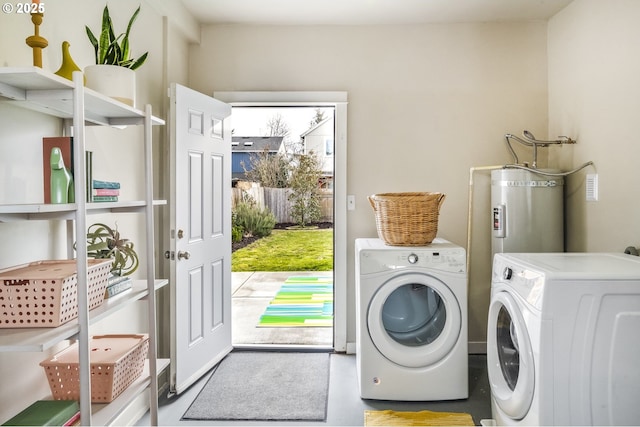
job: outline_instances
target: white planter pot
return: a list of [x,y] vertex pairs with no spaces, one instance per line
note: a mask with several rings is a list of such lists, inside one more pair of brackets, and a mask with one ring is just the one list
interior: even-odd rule
[[124,67],[109,65],[92,65],[85,67],[84,72],[86,80],[85,86],[133,107],[135,107],[136,93],[135,71]]

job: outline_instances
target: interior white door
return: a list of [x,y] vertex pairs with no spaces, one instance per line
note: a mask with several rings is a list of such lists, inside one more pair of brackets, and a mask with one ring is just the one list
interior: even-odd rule
[[170,146],[171,196],[170,200],[171,252],[171,305],[172,309],[171,382],[172,392],[181,393],[215,365],[232,349],[231,325],[231,133],[229,122],[231,106],[178,84],[172,84],[170,114],[171,136]]

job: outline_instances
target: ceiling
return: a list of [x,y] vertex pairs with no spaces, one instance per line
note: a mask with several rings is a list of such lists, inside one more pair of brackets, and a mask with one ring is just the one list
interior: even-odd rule
[[205,24],[212,23],[234,23],[280,25],[369,25],[468,22],[494,22],[547,20],[574,0],[181,0],[198,22]]

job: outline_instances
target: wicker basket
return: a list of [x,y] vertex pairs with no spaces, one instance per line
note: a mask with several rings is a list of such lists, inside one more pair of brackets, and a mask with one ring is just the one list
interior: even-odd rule
[[[76,260],[56,260],[54,261],[40,261],[0,270],[0,328],[14,328],[57,327],[77,317],[78,313]],[[88,293],[89,299],[88,306],[90,310],[99,306],[104,302],[104,296],[112,261],[101,259],[88,259]]]
[[[91,402],[96,403],[109,403],[118,396],[142,374],[149,347],[148,335],[144,334],[137,335],[105,335],[92,337],[90,341],[91,388]],[[55,356],[40,363],[44,368],[54,400],[80,400],[79,379],[78,346],[76,343],[59,352]]]
[[382,193],[369,196],[369,201],[375,213],[378,236],[388,245],[399,246],[419,246],[431,243],[437,234],[439,211],[445,198],[445,194],[434,192],[410,192],[408,193]]

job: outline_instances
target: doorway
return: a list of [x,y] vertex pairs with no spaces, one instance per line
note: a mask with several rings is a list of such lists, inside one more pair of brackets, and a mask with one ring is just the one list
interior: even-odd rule
[[[333,349],[333,210],[333,194],[335,123],[335,106],[268,106],[232,106],[232,202],[234,225],[238,230],[234,235],[232,265],[232,340],[234,347],[273,347]],[[274,219],[274,229],[264,230],[241,230],[248,217],[261,213]]]
[[[235,113],[242,107],[257,113],[257,108],[273,108],[290,111],[304,107],[308,111],[314,112],[318,107],[333,112],[333,133],[332,144],[323,143],[323,153],[332,155],[333,177],[329,180],[324,180],[327,187],[332,187],[333,197],[333,271],[322,272],[324,277],[329,277],[333,283],[333,328],[328,330],[330,337],[322,342],[325,347],[327,342],[336,351],[346,351],[346,147],[346,93],[340,92],[215,92],[214,97],[230,104],[234,110],[232,115],[234,134],[239,137],[241,132],[237,119],[240,115]],[[274,275],[268,277],[262,272],[237,273],[238,282],[249,285],[244,291],[251,289],[252,284],[246,283],[246,276],[253,275],[255,280],[273,289],[280,287],[289,277]],[[302,126],[307,128],[302,130],[301,135],[310,129],[310,120],[306,119]],[[262,123],[262,132],[258,129],[248,133],[258,133],[263,135],[266,125]],[[320,276],[315,272],[304,272],[304,276]],[[239,284],[234,282],[234,290],[239,290]],[[300,139],[294,139],[291,143],[300,142]],[[288,346],[276,343],[272,346]],[[298,150],[303,150],[303,146],[299,146]],[[293,272],[295,276],[299,272]]]

